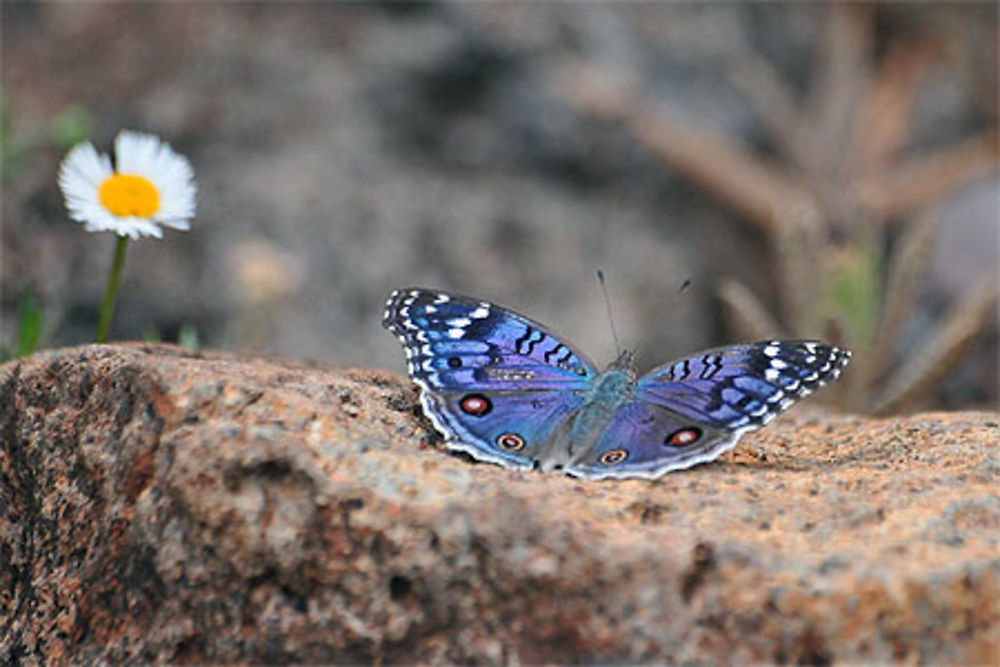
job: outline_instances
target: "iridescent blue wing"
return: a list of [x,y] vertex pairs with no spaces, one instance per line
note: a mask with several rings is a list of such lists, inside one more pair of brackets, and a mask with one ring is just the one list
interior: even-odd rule
[[395,291],[388,300],[382,322],[404,345],[410,377],[419,385],[425,411],[446,438],[446,444],[481,459],[519,467],[532,466],[534,452],[570,413],[578,408],[596,373],[592,363],[535,321],[488,302],[434,290],[415,288]]
[[403,343],[411,378],[419,384],[433,390],[483,391],[540,390],[547,389],[562,390],[585,389],[596,374],[592,363],[552,334],[542,325],[514,312],[487,302],[434,290],[413,288],[394,291],[387,303],[382,323]]
[[822,342],[821,341],[769,341],[718,348],[656,368],[639,380],[636,395],[639,399],[660,405],[682,416],[715,427],[727,430],[764,425],[776,415],[816,389],[837,377],[850,358],[850,352]]
[[726,430],[685,418],[657,404],[636,400],[622,405],[594,444],[580,460],[572,462],[565,468],[568,474],[589,479],[599,479],[607,477],[637,477],[656,478],[669,471],[681,469],[712,460],[733,446],[744,429]]
[[583,403],[582,392],[544,390],[507,392],[495,391],[469,393],[458,391],[438,392],[423,390],[420,396],[425,412],[446,439],[445,443],[448,448],[465,452],[477,459],[489,461],[510,467],[529,468],[534,466],[540,450],[552,435]]
[[584,477],[656,477],[664,473],[712,460],[733,447],[743,433],[761,426],[817,388],[836,378],[849,360],[850,352],[828,344],[812,341],[768,341],[714,349],[656,368],[638,381],[633,400],[621,407],[584,459],[570,466],[567,472]]

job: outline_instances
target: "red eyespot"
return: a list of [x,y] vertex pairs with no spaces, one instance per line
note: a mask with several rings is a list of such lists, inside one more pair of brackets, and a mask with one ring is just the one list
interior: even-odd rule
[[702,431],[696,427],[685,427],[675,431],[666,437],[664,444],[673,447],[683,447],[691,445],[700,439],[702,435]]
[[628,451],[619,447],[618,449],[609,450],[602,455],[599,462],[604,465],[614,465],[622,462],[628,458]]
[[507,433],[500,435],[497,439],[497,444],[506,451],[511,452],[519,451],[523,448],[525,443],[522,437],[513,433]]
[[474,416],[482,416],[488,414],[492,409],[492,404],[488,397],[481,394],[468,394],[462,398],[459,404],[460,409],[467,414]]

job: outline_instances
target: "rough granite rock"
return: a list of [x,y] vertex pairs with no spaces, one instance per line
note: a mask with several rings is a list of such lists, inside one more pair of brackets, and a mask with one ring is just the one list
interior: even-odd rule
[[419,412],[410,382],[389,373],[335,370],[157,345],[135,344],[58,349],[0,367],[2,434],[0,450],[0,662],[31,664],[152,661],[509,663],[642,661],[1000,663],[1000,414],[984,412],[934,413],[882,421],[831,415],[800,406],[716,462],[651,481],[583,482],[557,476],[510,471],[447,454]]

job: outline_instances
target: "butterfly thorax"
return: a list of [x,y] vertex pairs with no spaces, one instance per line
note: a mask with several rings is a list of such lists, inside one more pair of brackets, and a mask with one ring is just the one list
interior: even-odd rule
[[574,422],[572,432],[575,441],[581,441],[592,434],[596,437],[622,405],[633,398],[636,380],[636,373],[634,363],[634,352],[626,350],[600,374],[594,380],[586,395],[584,403]]
[[596,377],[586,396],[585,401],[574,420],[571,432],[572,441],[580,442],[586,440],[589,435],[597,435],[610,420],[618,409],[631,398],[634,392],[635,377],[630,368],[613,365]]
[[620,364],[616,362],[596,377],[586,393],[584,403],[564,427],[557,431],[538,455],[544,469],[549,470],[562,466],[566,466],[586,456],[621,407],[633,398],[635,386],[635,373],[630,363]]

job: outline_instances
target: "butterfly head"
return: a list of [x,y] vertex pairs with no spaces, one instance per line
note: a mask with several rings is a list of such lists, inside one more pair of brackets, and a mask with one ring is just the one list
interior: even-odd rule
[[610,364],[606,370],[618,369],[626,371],[631,381],[636,379],[635,350],[623,350],[615,361]]

